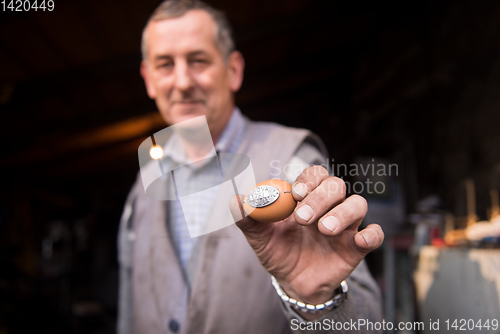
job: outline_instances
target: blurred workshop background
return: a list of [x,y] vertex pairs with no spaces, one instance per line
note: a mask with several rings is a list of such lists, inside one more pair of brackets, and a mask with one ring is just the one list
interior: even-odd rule
[[[381,224],[386,232],[385,245],[368,257],[369,265],[384,294],[385,317],[390,321],[425,321],[427,331],[429,319],[499,319],[500,270],[498,190],[500,186],[500,3],[496,1],[375,1],[287,0],[215,0],[207,2],[226,12],[234,28],[236,43],[246,59],[245,83],[236,97],[238,107],[250,118],[308,128],[321,136],[330,151],[329,166],[346,165],[397,164],[397,173],[378,175],[371,182],[384,182],[383,192],[357,188],[369,200],[369,213],[364,222]],[[138,171],[137,148],[146,137],[165,127],[154,103],[148,99],[139,71],[141,31],[158,0],[54,0],[54,10],[18,12],[0,8],[0,325],[0,333],[115,333],[118,273],[116,245],[117,229],[124,201]],[[345,181],[367,186],[367,176],[344,175]],[[409,329],[398,333],[417,333]]]

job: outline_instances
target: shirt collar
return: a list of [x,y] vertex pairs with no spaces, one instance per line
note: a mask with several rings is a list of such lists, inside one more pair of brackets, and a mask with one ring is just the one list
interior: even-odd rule
[[[244,118],[238,107],[235,107],[229,120],[218,141],[215,146],[217,152],[229,153],[236,152],[237,149],[242,140],[245,124]],[[170,138],[164,146],[164,158],[169,158],[179,164],[184,165],[192,163],[190,162],[186,155],[179,135],[174,132],[173,133]]]
[[244,119],[239,108],[235,107],[233,111],[229,121],[226,127],[223,131],[218,141],[215,146],[216,151],[224,153],[235,152],[240,143],[240,139],[243,134],[245,124]]

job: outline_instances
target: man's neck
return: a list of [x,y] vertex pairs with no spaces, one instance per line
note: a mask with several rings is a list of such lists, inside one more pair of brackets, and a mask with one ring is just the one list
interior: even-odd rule
[[193,143],[188,141],[182,140],[186,156],[190,161],[199,161],[207,157],[207,156],[211,151],[213,147],[214,146],[210,143]]
[[231,112],[224,122],[222,126],[218,128],[209,125],[210,133],[212,138],[212,142],[194,141],[189,141],[181,137],[183,144],[186,156],[190,161],[199,161],[207,157],[207,156],[215,145],[217,144],[223,132],[227,127],[232,115],[233,111]]

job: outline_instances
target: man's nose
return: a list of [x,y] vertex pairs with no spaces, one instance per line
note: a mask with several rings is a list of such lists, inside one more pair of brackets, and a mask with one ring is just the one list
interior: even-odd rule
[[185,62],[178,62],[175,67],[175,87],[178,89],[183,91],[191,89],[193,86],[193,79],[188,64]]

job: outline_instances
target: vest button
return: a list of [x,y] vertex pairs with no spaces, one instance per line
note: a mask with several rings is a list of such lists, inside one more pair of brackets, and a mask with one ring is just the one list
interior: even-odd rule
[[174,333],[178,331],[180,326],[178,322],[174,319],[171,319],[169,323],[169,328],[173,333],[174,331]]

